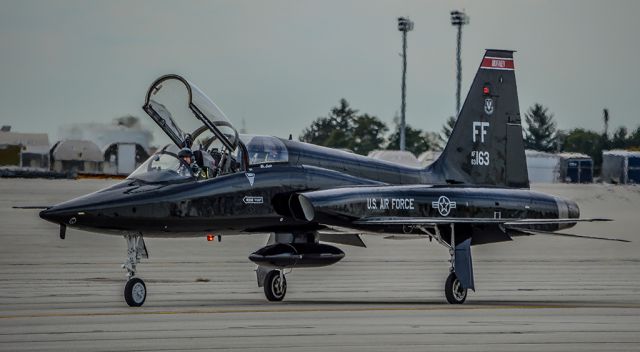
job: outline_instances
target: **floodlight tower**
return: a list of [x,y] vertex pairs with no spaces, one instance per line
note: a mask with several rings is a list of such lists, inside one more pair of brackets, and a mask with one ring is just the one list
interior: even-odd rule
[[402,32],[403,44],[403,52],[402,56],[403,60],[401,95],[402,102],[401,103],[401,112],[400,135],[400,150],[404,151],[406,146],[405,133],[406,92],[406,78],[407,58],[406,54],[407,50],[407,32],[413,30],[414,24],[408,17],[398,17],[398,30]]
[[457,81],[456,92],[456,117],[460,110],[460,102],[461,80],[461,51],[462,29],[463,26],[469,23],[469,18],[464,11],[459,11],[455,10],[450,12],[451,18],[451,24],[457,28],[457,47],[456,56],[457,72],[456,77]]

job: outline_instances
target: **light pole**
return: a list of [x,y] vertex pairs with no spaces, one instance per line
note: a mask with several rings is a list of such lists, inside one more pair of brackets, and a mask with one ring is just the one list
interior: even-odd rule
[[469,23],[469,18],[464,11],[459,11],[455,10],[450,12],[451,18],[451,24],[457,27],[457,43],[456,58],[457,72],[456,77],[457,81],[456,92],[456,117],[460,110],[460,102],[461,80],[461,51],[462,29],[463,26]]
[[403,44],[403,56],[402,54],[403,61],[401,93],[401,112],[400,135],[400,150],[404,151],[406,146],[405,131],[406,94],[406,78],[407,58],[406,54],[407,48],[407,32],[413,30],[414,23],[405,17],[398,17],[398,30],[402,32]]

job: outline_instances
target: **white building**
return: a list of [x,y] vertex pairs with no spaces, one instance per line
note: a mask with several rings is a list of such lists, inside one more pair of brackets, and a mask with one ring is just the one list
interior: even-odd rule
[[422,166],[426,167],[434,162],[439,158],[442,153],[442,151],[438,151],[430,150],[422,153],[418,158],[418,159]]
[[529,180],[532,183],[588,183],[593,182],[593,160],[587,155],[579,153],[560,153],[556,154],[531,150],[525,150]]
[[421,165],[417,158],[409,151],[391,150],[374,150],[368,153],[368,157],[370,157],[395,163],[407,166],[416,167],[421,167]]
[[550,153],[532,150],[525,150],[529,181],[532,183],[555,183],[560,182],[560,173],[561,159],[559,155]]
[[74,172],[97,173],[101,173],[104,161],[102,153],[96,144],[91,141],[81,140],[64,140],[56,143],[51,150],[52,170],[58,172]]
[[602,173],[601,174],[603,182],[622,184],[640,184],[640,151],[614,150],[603,151]]
[[60,126],[58,134],[61,140],[84,140],[93,141],[102,152],[104,164],[104,172],[108,174],[129,174],[140,164],[146,160],[150,154],[150,145],[153,138],[152,132],[142,128],[136,118],[127,118],[115,119],[112,124],[92,123],[84,123]]
[[0,161],[0,165],[8,165],[26,168],[42,169],[49,170],[49,149],[50,147],[47,133],[23,133],[11,132],[9,126],[0,132],[0,149],[2,149],[2,157]]

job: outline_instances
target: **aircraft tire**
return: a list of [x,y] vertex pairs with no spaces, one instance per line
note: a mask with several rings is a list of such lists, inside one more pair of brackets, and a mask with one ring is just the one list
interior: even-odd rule
[[143,280],[139,278],[134,277],[127,281],[124,291],[124,297],[127,304],[131,307],[138,307],[143,305],[146,299],[146,286]]
[[286,294],[287,285],[286,278],[283,274],[282,279],[282,286],[280,286],[280,274],[278,270],[272,270],[267,273],[264,281],[264,285],[263,285],[266,298],[270,301],[282,301]]
[[461,304],[465,302],[467,295],[467,289],[463,288],[454,271],[448,277],[445,283],[445,294],[447,301],[451,304]]

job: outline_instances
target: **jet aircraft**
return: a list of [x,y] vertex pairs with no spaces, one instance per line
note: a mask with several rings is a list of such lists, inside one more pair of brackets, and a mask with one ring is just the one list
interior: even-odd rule
[[[512,50],[486,50],[451,135],[440,157],[426,168],[414,168],[370,158],[343,151],[271,136],[239,134],[219,107],[191,82],[178,75],[165,75],[151,83],[142,109],[164,130],[173,143],[160,149],[122,182],[93,193],[48,208],[40,212],[41,218],[60,225],[60,237],[64,239],[67,227],[125,237],[128,247],[124,266],[128,279],[124,291],[125,302],[131,306],[140,306],[145,302],[147,289],[142,279],[137,276],[137,266],[148,254],[144,238],[188,237],[270,233],[268,243],[248,256],[257,266],[257,282],[270,302],[285,298],[287,288],[286,269],[332,265],[342,259],[346,253],[330,243],[365,247],[361,233],[430,238],[448,249],[450,256],[450,273],[444,285],[445,297],[450,304],[461,304],[466,300],[468,289],[475,290],[471,254],[471,246],[511,240],[515,237],[539,234],[579,237],[589,237],[555,232],[572,226],[581,221],[597,221],[606,219],[579,219],[579,206],[573,201],[530,190],[525,156]],[[184,146],[191,146],[197,167],[187,164],[177,155]]]

